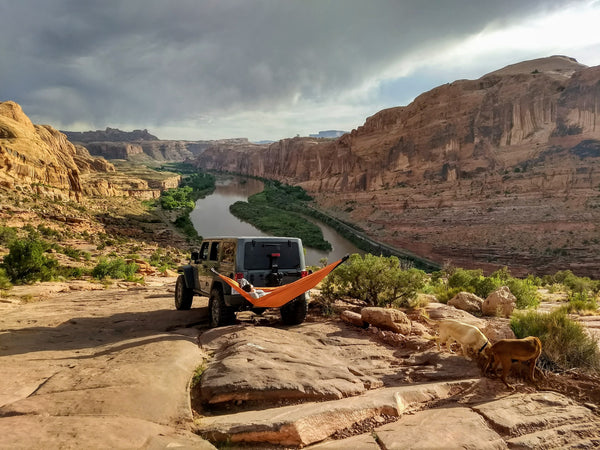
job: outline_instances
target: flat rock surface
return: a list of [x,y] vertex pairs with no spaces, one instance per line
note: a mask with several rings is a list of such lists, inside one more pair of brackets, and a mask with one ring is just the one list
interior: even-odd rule
[[169,446],[185,446],[197,448],[215,448],[190,430],[192,419],[187,386],[195,368],[203,359],[195,340],[200,331],[192,327],[206,322],[206,307],[184,312],[174,310],[172,296],[173,278],[156,278],[141,286],[117,284],[108,289],[97,290],[97,284],[90,290],[78,283],[75,289],[67,289],[64,284],[29,286],[26,292],[28,302],[19,304],[20,289],[15,291],[11,302],[0,303],[0,448],[165,448]]

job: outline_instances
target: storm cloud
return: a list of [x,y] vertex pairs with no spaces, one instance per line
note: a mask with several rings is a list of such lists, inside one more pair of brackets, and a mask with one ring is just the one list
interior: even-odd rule
[[163,139],[209,139],[244,136],[253,139],[276,139],[328,129],[351,129],[362,124],[367,116],[383,108],[404,104],[420,93],[439,84],[459,78],[474,77],[524,59],[550,56],[557,49],[589,66],[600,63],[583,58],[598,53],[599,43],[584,35],[575,43],[563,48],[554,43],[524,42],[522,46],[500,45],[476,55],[461,55],[461,45],[484,35],[520,26],[526,28],[545,18],[582,10],[599,12],[599,1],[445,0],[370,1],[338,0],[130,0],[124,1],[38,0],[0,1],[0,100],[15,100],[34,121],[69,130],[103,129],[108,126],[124,129],[146,128]]

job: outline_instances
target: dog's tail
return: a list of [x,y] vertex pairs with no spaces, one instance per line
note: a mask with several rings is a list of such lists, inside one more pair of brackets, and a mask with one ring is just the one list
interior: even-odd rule
[[542,350],[542,345],[541,340],[537,337],[533,337],[535,338],[536,346],[536,357],[535,355],[536,360],[541,356]]
[[430,325],[435,326],[440,324],[438,322],[434,320],[429,318],[427,315],[422,313],[419,317],[419,319],[422,319]]

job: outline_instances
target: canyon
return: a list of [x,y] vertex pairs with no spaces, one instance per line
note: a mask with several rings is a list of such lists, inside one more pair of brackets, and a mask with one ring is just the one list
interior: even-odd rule
[[251,143],[245,138],[198,141],[161,140],[144,129],[128,132],[112,129],[84,132],[60,132],[47,125],[34,125],[15,102],[0,103],[0,187],[9,195],[25,190],[60,201],[124,196],[142,199],[158,198],[160,191],[178,185],[179,175],[166,173],[157,179],[123,173],[118,168],[117,160],[157,166],[168,161],[186,161],[201,170],[212,170],[273,179],[307,189],[321,209],[339,219],[357,225],[371,238],[447,266],[482,269],[486,274],[507,266],[515,276],[549,274],[568,269],[581,276],[597,276],[600,251],[600,67],[587,67],[566,56],[554,56],[514,64],[472,80],[457,80],[423,93],[408,105],[385,109],[366,119],[363,125],[337,138],[297,137],[264,144]]
[[334,140],[296,137],[265,145],[227,143],[212,145],[190,161],[200,169],[226,171],[274,179],[301,186],[314,196],[320,206],[341,219],[358,225],[374,238],[446,265],[482,269],[487,273],[507,265],[515,276],[530,273],[540,275],[568,269],[580,275],[597,275],[600,245],[600,89],[600,67],[587,67],[566,56],[554,56],[518,63],[490,73],[476,80],[460,80],[440,86],[419,96],[407,106],[386,109],[366,119],[365,124]]

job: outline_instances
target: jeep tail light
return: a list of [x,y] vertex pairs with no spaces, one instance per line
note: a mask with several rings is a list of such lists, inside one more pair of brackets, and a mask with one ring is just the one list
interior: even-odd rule
[[242,273],[236,273],[234,277],[234,279],[237,283],[238,282],[242,279],[244,278],[244,274]]
[[276,257],[280,257],[280,253],[273,253],[270,255],[272,258]]
[[308,272],[307,270],[303,270],[302,272],[301,270],[301,277],[303,278],[307,276],[308,276]]

